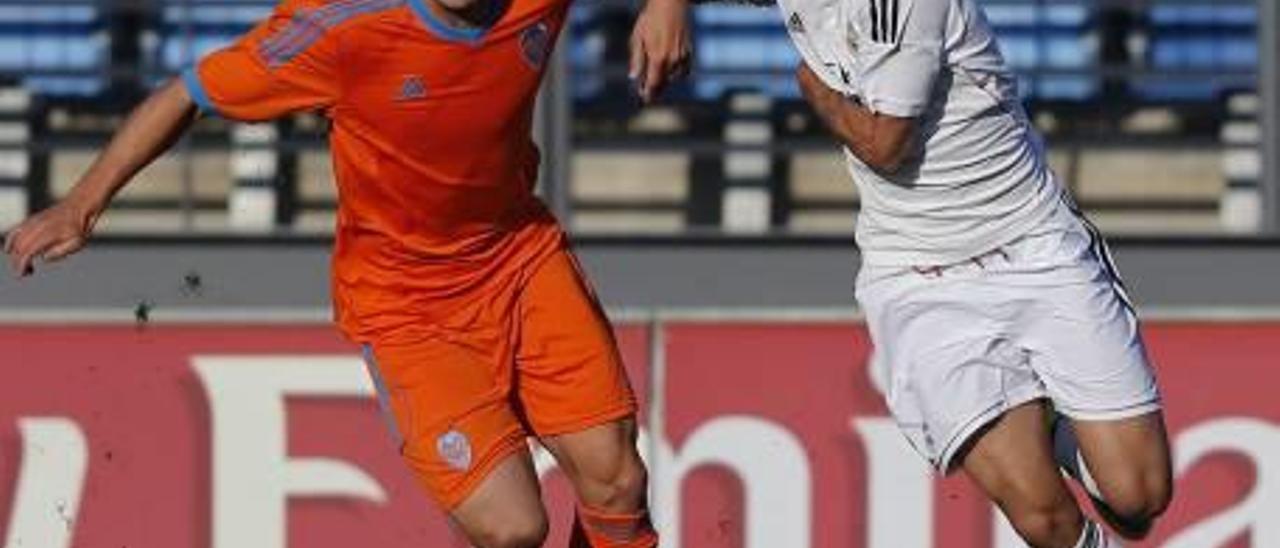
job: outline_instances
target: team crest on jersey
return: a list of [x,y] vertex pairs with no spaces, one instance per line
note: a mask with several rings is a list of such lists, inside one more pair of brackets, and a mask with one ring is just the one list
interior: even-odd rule
[[451,429],[437,438],[437,451],[442,459],[451,467],[457,470],[464,471],[470,468],[472,459],[472,452],[469,440],[464,434],[455,429]]
[[550,50],[550,29],[545,22],[539,21],[524,30],[521,35],[519,41],[523,58],[533,68],[540,69],[544,63]]
[[404,102],[413,101],[425,98],[427,94],[426,86],[420,75],[406,75],[403,78],[395,99],[399,102]]

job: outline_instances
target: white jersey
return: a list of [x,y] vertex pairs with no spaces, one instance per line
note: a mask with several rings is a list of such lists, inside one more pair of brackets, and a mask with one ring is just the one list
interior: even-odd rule
[[1004,61],[990,26],[975,0],[778,0],[787,28],[802,58],[828,86],[857,100],[876,113],[919,120],[917,148],[896,174],[877,173],[846,149],[848,167],[861,194],[862,208],[856,235],[865,263],[877,265],[941,265],[967,260],[1018,238],[1060,207],[1061,190],[1047,164],[1042,144],[1020,104],[1015,78]]

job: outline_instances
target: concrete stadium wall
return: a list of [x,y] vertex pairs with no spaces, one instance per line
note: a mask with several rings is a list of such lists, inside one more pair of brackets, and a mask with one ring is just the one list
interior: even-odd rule
[[[138,302],[148,302],[158,315],[178,311],[212,315],[255,309],[258,313],[322,317],[328,306],[328,242],[324,240],[212,239],[186,241],[130,238],[105,238],[80,255],[33,278],[22,280],[0,275],[0,316],[13,320],[65,317],[69,313],[116,316],[129,314]],[[781,242],[752,239],[678,240],[665,239],[635,240],[592,238],[577,241],[577,248],[607,306],[617,309],[690,308],[823,308],[852,312],[852,287],[858,259],[852,244],[840,238]],[[1178,240],[1120,239],[1113,241],[1116,258],[1140,307],[1149,311],[1194,311],[1196,316],[1269,314],[1280,309],[1280,241],[1225,239]],[[199,287],[191,287],[189,276],[198,277]]]

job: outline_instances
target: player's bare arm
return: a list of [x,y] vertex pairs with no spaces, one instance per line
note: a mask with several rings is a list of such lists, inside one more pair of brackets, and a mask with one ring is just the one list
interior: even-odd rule
[[14,272],[21,276],[32,274],[36,259],[48,262],[59,260],[83,248],[97,219],[111,198],[138,172],[165,151],[196,118],[197,108],[184,86],[176,79],[160,88],[133,111],[102,153],[68,194],[56,204],[33,216],[10,231],[6,238],[4,248]]
[[819,79],[806,64],[801,63],[797,70],[796,77],[805,99],[835,137],[868,166],[882,173],[893,173],[899,170],[908,156],[916,125],[915,119],[890,116],[873,112],[860,103],[830,88]]
[[692,51],[688,15],[690,1],[686,0],[648,0],[638,16],[630,40],[631,49],[629,75],[642,99],[647,102],[654,100],[672,79],[683,76],[688,70]]

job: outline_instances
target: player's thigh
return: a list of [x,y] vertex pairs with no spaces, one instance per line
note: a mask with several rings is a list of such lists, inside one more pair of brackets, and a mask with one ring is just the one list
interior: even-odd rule
[[647,472],[636,448],[637,428],[634,418],[626,418],[577,431],[544,437],[540,440],[556,459],[561,469],[571,481],[582,500],[593,507],[624,511],[637,509],[643,506],[647,482]]
[[1076,255],[1062,258],[1060,268],[1039,277],[1033,305],[1021,326],[1021,341],[1030,351],[1032,367],[1042,379],[1058,411],[1074,419],[1095,421],[1121,419],[1144,415],[1160,409],[1160,396],[1155,374],[1147,356],[1138,319],[1108,261],[1086,248]]
[[518,334],[515,361],[517,398],[525,416],[537,435],[544,438],[581,431],[632,416],[636,409],[636,402],[609,323],[572,255],[566,250],[548,258],[528,280],[517,301]]
[[527,433],[508,397],[511,353],[501,349],[501,337],[496,334],[487,335],[488,327],[472,330],[445,331],[442,327],[389,334],[366,346],[366,355],[382,404],[392,418],[393,433],[398,439],[402,456],[426,491],[446,510],[454,510],[507,457],[525,449]]
[[874,345],[876,368],[883,372],[886,401],[892,415],[910,444],[940,471],[950,471],[957,463],[956,455],[979,430],[1000,417],[1001,413],[1045,396],[1043,388],[1027,363],[1025,353],[1005,336],[1002,327],[984,314],[985,301],[963,291],[937,290],[927,287],[918,291],[903,293],[892,303],[877,302],[866,308]]
[[1172,476],[1169,445],[1162,413],[1155,411],[1140,416],[1106,421],[1072,420],[1072,424],[1087,466],[1107,504],[1117,511],[1128,515],[1149,517],[1162,513],[1171,498]]
[[1045,402],[1034,401],[1009,410],[973,438],[960,456],[961,466],[970,477],[1002,510],[1017,529],[1030,540],[1073,538],[1079,531],[1080,513],[1053,459],[1051,442],[1044,421]]
[[514,453],[501,460],[463,501],[450,512],[450,516],[473,543],[480,547],[521,545],[528,546],[539,544],[547,533],[547,518],[542,504],[540,485],[529,454],[526,450]]

